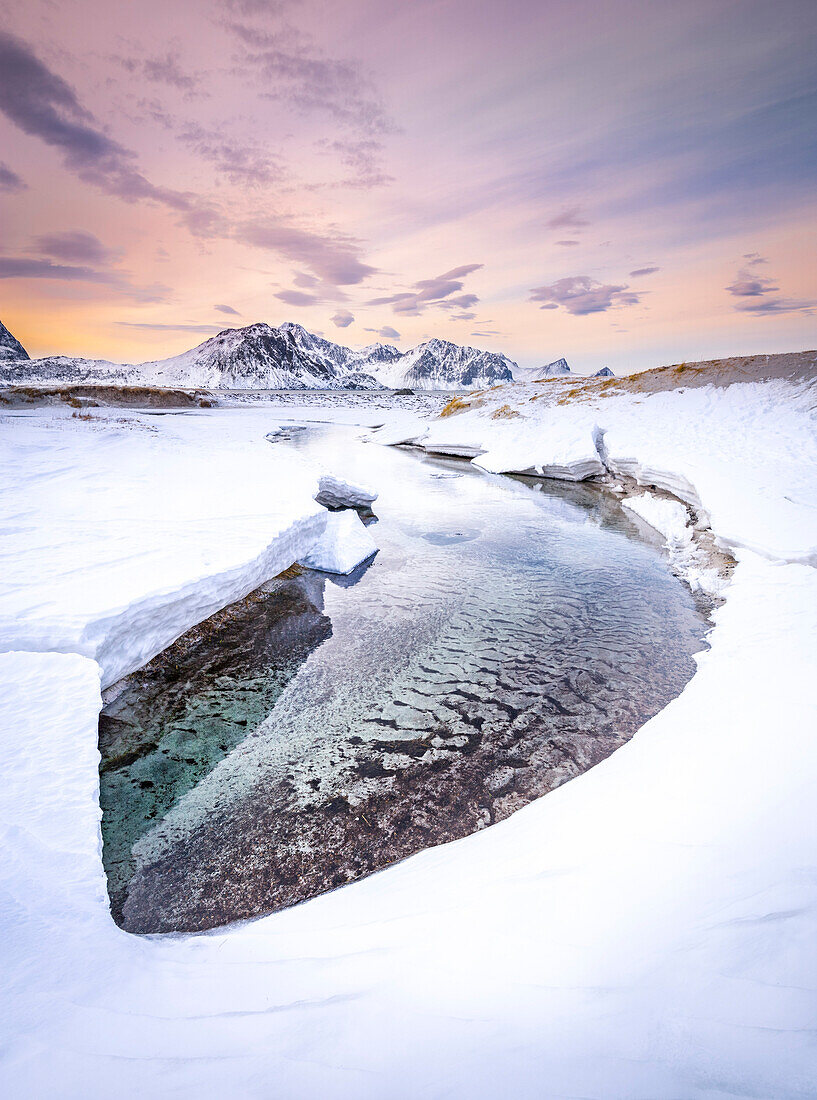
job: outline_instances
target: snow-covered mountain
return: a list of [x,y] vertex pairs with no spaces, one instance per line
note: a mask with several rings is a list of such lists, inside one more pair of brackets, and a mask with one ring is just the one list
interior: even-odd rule
[[540,378],[559,376],[571,374],[571,370],[566,359],[564,357],[545,365],[539,369],[537,373]]
[[225,330],[192,350],[164,360],[145,363],[136,368],[141,380],[158,385],[179,385],[234,389],[295,389],[378,388],[377,381],[342,354],[347,350],[315,336],[296,326],[272,327],[262,322],[239,329]]
[[[0,384],[104,382],[233,389],[372,389],[409,387],[415,389],[474,389],[512,380],[516,364],[504,356],[434,338],[404,353],[390,344],[376,343],[360,349],[349,349],[309,332],[300,325],[289,321],[276,328],[260,322],[240,329],[226,329],[189,351],[164,360],[128,365],[59,356],[30,361],[23,350],[0,357]],[[9,341],[18,342],[4,329]]]
[[16,360],[22,360],[26,361],[30,359],[28,354],[22,345],[9,331],[0,321],[0,362]]
[[513,381],[513,371],[517,365],[503,355],[460,346],[441,339],[432,339],[417,346],[389,363],[375,368],[376,376],[388,387],[405,386],[416,389],[481,388],[505,381]]

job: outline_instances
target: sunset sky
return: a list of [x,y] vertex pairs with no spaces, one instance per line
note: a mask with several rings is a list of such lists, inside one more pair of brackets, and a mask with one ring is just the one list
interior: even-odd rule
[[580,373],[610,365],[617,373],[665,363],[739,353],[796,350],[817,346],[817,3],[813,0],[594,0],[200,0],[16,0],[0,0],[0,318],[34,355],[62,353],[136,361],[176,354],[226,327],[290,319],[352,347],[382,338],[406,348],[432,335],[504,353],[529,368],[564,355]]

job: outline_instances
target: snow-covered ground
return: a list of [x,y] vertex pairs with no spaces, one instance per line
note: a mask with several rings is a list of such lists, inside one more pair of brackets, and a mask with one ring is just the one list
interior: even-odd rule
[[[264,436],[281,422],[267,410],[175,415],[143,415],[117,410],[71,415],[69,410],[43,410],[6,415],[0,435],[0,507],[5,522],[0,554],[0,650],[54,650],[80,653],[99,662],[104,687],[142,665],[191,627],[320,547],[324,556],[342,559],[345,573],[377,549],[354,514],[358,527],[338,528],[336,519],[314,500],[331,471],[316,471],[273,448]],[[341,477],[329,479],[339,497],[350,492]]]
[[[100,850],[96,741],[101,658],[109,679],[140,650],[142,620],[127,613],[145,600],[166,634],[184,629],[240,561],[248,584],[253,564],[292,532],[294,545],[322,510],[311,499],[323,472],[281,467],[265,437],[276,424],[276,410],[213,411],[165,418],[122,417],[118,425],[61,419],[51,412],[3,420],[3,510],[11,540],[2,580],[4,650],[0,657],[0,816],[4,857],[0,878],[4,1093],[15,1096],[456,1097],[813,1097],[817,1091],[817,869],[815,647],[817,632],[817,502],[813,393],[781,382],[563,404],[532,401],[536,387],[502,387],[477,409],[433,422],[387,414],[381,439],[419,438],[430,448],[476,453],[487,470],[544,469],[575,476],[594,464],[682,496],[738,562],[696,676],[680,696],[607,761],[489,830],[421,854],[370,878],[282,913],[205,935],[140,938],[121,932],[109,918]],[[645,504],[641,514],[677,542],[686,538],[667,512]],[[85,551],[90,557],[88,584],[75,590]],[[235,523],[247,523],[246,541],[233,543]],[[113,607],[120,583],[129,598]]]

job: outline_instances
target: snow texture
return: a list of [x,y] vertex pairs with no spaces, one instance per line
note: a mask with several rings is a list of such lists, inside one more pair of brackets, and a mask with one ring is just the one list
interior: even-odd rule
[[[488,830],[420,854],[375,876],[278,914],[200,936],[134,937],[120,931],[109,918],[100,853],[96,742],[101,666],[78,652],[11,652],[0,655],[0,823],[4,856],[0,877],[0,959],[4,988],[0,1085],[8,1097],[384,1097],[452,1096],[697,1098],[734,1097],[811,1098],[817,1091],[817,878],[815,642],[817,619],[814,432],[808,395],[790,386],[744,386],[531,411],[525,386],[443,427],[450,445],[477,446],[485,468],[583,467],[593,445],[598,462],[684,495],[739,561],[698,672],[681,695],[605,762]],[[118,554],[120,579],[134,598],[154,592],[158,551],[142,532],[154,517],[144,502],[162,486],[161,468],[143,434],[125,464],[107,427],[92,446],[73,427],[6,421],[18,460],[13,472],[41,502],[30,506],[22,491],[3,501],[12,540],[4,565],[28,554],[28,577],[16,572],[21,636],[4,635],[4,647],[45,649],[50,636],[68,638],[57,590],[80,564],[78,514],[60,501],[60,492],[84,492],[91,536],[82,541],[94,572]],[[293,471],[267,466],[248,442],[270,430],[248,411],[189,417],[190,430],[206,427],[205,451],[273,500]],[[203,492],[176,516],[216,553],[224,532]],[[177,592],[202,582],[193,536],[164,565]],[[306,488],[274,522],[307,523],[318,511]],[[55,534],[68,551],[61,573],[47,551]],[[255,554],[270,544],[271,526],[255,528]],[[523,410],[518,419],[491,418],[503,404]],[[133,483],[146,447],[142,497]]]

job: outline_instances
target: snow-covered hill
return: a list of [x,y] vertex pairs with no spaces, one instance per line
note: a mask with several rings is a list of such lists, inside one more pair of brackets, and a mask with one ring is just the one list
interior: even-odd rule
[[409,387],[413,389],[474,389],[512,380],[516,364],[504,356],[434,338],[404,353],[391,344],[375,343],[360,349],[347,348],[309,332],[297,323],[287,322],[277,328],[263,323],[223,331],[189,351],[164,360],[128,365],[60,356],[31,360],[5,328],[0,335],[0,353],[5,332],[9,352],[0,355],[0,384],[23,384],[101,382],[236,389],[372,389]]

